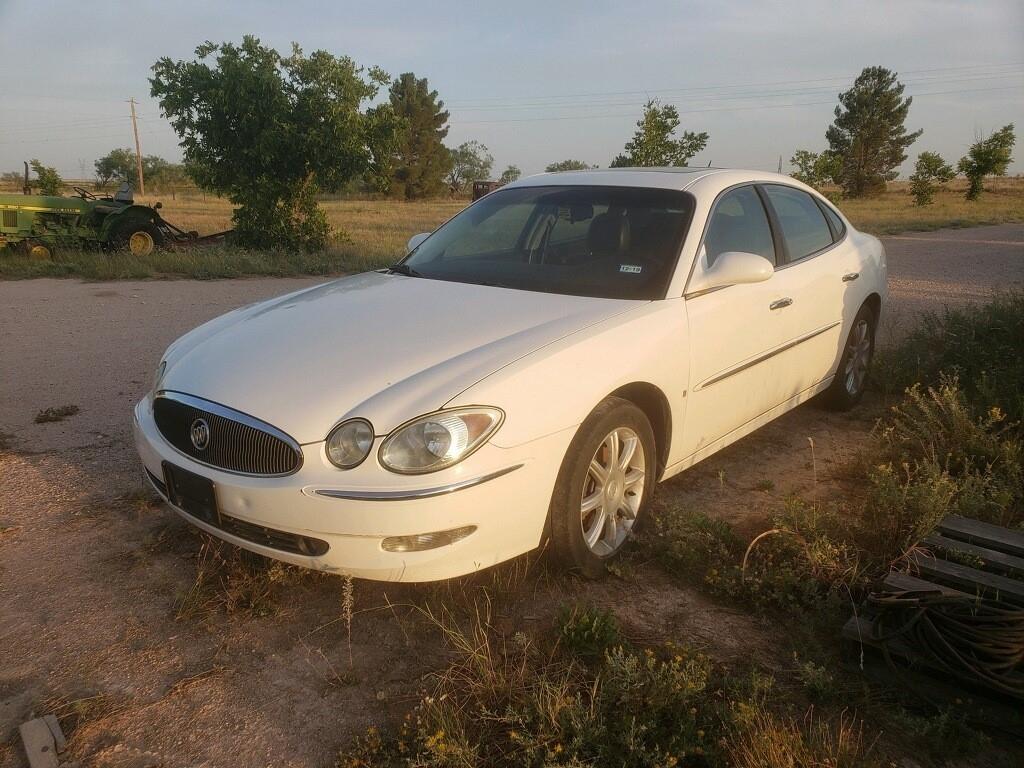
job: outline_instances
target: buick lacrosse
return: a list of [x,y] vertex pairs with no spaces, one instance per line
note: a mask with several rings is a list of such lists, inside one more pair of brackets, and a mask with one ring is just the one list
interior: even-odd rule
[[655,486],[819,393],[832,408],[850,409],[862,396],[886,289],[886,257],[878,239],[858,231],[819,193],[783,175],[736,170],[680,168],[600,170],[539,175],[510,184],[482,198],[433,232],[412,237],[407,257],[388,269],[351,276],[240,309],[202,325],[171,344],[159,364],[152,389],[134,409],[135,441],[150,482],[173,509],[199,528],[240,547],[303,566],[373,579],[427,581],[467,574],[548,544],[561,563],[590,577],[600,576],[642,518]]

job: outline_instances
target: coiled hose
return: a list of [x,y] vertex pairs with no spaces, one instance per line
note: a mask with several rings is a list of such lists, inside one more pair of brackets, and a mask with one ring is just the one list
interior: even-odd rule
[[880,642],[884,657],[891,667],[897,668],[890,654],[888,641],[899,638],[932,667],[938,669],[963,682],[979,684],[1017,699],[1024,699],[1024,608],[1012,607],[996,601],[968,596],[949,596],[937,591],[905,591],[870,594],[867,604],[877,613],[873,640]]

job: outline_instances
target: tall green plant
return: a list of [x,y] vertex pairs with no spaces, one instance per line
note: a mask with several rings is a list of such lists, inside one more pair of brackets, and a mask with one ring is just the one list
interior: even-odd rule
[[922,134],[922,130],[908,132],[905,125],[912,99],[903,97],[904,85],[898,81],[896,73],[882,67],[866,67],[855,81],[852,87],[839,95],[839,103],[834,112],[835,118],[826,135],[831,151],[842,159],[842,169],[838,180],[847,196],[856,197],[883,191],[887,182],[896,178],[898,166],[907,158],[906,150]]
[[709,137],[706,132],[697,133],[685,131],[677,138],[675,133],[680,124],[679,112],[674,105],[662,105],[656,100],[649,100],[645,105],[642,118],[637,122],[637,129],[633,137],[626,143],[623,153],[612,162],[612,167],[634,166],[639,167],[686,166],[690,159],[705,148]]
[[30,166],[37,177],[37,184],[42,195],[59,195],[64,184],[63,180],[55,168],[43,165],[37,158],[30,161]]
[[1012,122],[986,138],[980,139],[970,147],[968,154],[959,160],[958,169],[968,178],[969,184],[965,197],[971,201],[979,198],[984,188],[984,180],[986,176],[1003,176],[1012,160],[1011,154],[1015,141],[1014,127]]
[[395,143],[397,122],[391,105],[365,106],[390,79],[380,68],[362,69],[349,58],[318,50],[306,57],[296,44],[288,57],[247,35],[240,44],[206,42],[195,49],[195,60],[174,61],[163,57],[154,64],[150,90],[181,139],[186,166],[200,187],[225,195],[238,206],[234,216],[238,243],[246,246],[318,249],[324,246],[330,230],[325,215],[316,203],[318,193],[336,191],[348,181],[361,176],[378,177],[384,173]]
[[915,164],[915,171],[910,177],[910,192],[918,206],[925,206],[931,203],[938,185],[947,182],[953,178],[955,174],[953,169],[938,153],[927,151],[920,153]]
[[390,87],[389,98],[392,109],[401,121],[394,155],[391,159],[391,194],[409,199],[417,199],[438,194],[445,188],[445,178],[452,166],[451,154],[442,142],[448,133],[448,114],[436,90],[430,90],[427,78],[418,78],[412,73],[402,73]]

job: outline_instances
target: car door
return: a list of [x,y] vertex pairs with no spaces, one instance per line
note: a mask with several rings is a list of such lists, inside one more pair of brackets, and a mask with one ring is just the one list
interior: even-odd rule
[[[788,342],[790,330],[785,313],[785,287],[773,276],[764,282],[734,285],[685,296],[689,328],[690,366],[688,400],[678,456],[685,458],[701,451],[784,400],[787,390],[780,380],[780,369],[774,352]],[[755,253],[776,264],[776,245],[768,214],[761,196],[754,185],[744,185],[727,191],[719,197],[710,213],[694,272],[707,270],[722,253],[732,250]]]
[[[787,325],[788,348],[778,356],[790,391],[794,394],[805,391],[821,382],[831,374],[837,364],[843,330],[844,300],[848,282],[857,277],[858,256],[853,245],[828,217],[822,203],[805,191],[782,184],[761,185],[772,221],[782,241],[783,260],[776,268],[777,285],[790,302],[784,312]],[[834,217],[841,227],[842,221]]]

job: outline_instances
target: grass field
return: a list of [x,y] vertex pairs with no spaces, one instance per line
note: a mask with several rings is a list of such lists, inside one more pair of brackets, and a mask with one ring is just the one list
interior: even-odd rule
[[[417,202],[382,200],[326,200],[322,204],[335,231],[330,246],[320,253],[250,251],[225,247],[163,251],[142,259],[84,251],[63,251],[52,261],[34,261],[24,257],[0,256],[0,278],[81,277],[92,280],[179,276],[205,279],[251,275],[328,275],[377,268],[400,259],[409,236],[431,230],[463,208],[467,201],[446,199]],[[966,201],[963,196],[965,182],[957,180],[938,192],[932,205],[923,208],[915,206],[904,182],[893,183],[885,194],[865,199],[840,201],[840,207],[859,229],[878,235],[895,233],[1024,221],[1024,179],[1017,177],[988,182],[988,190],[979,201]],[[165,218],[181,228],[210,234],[231,228],[232,205],[224,199],[192,193],[160,198]]]

